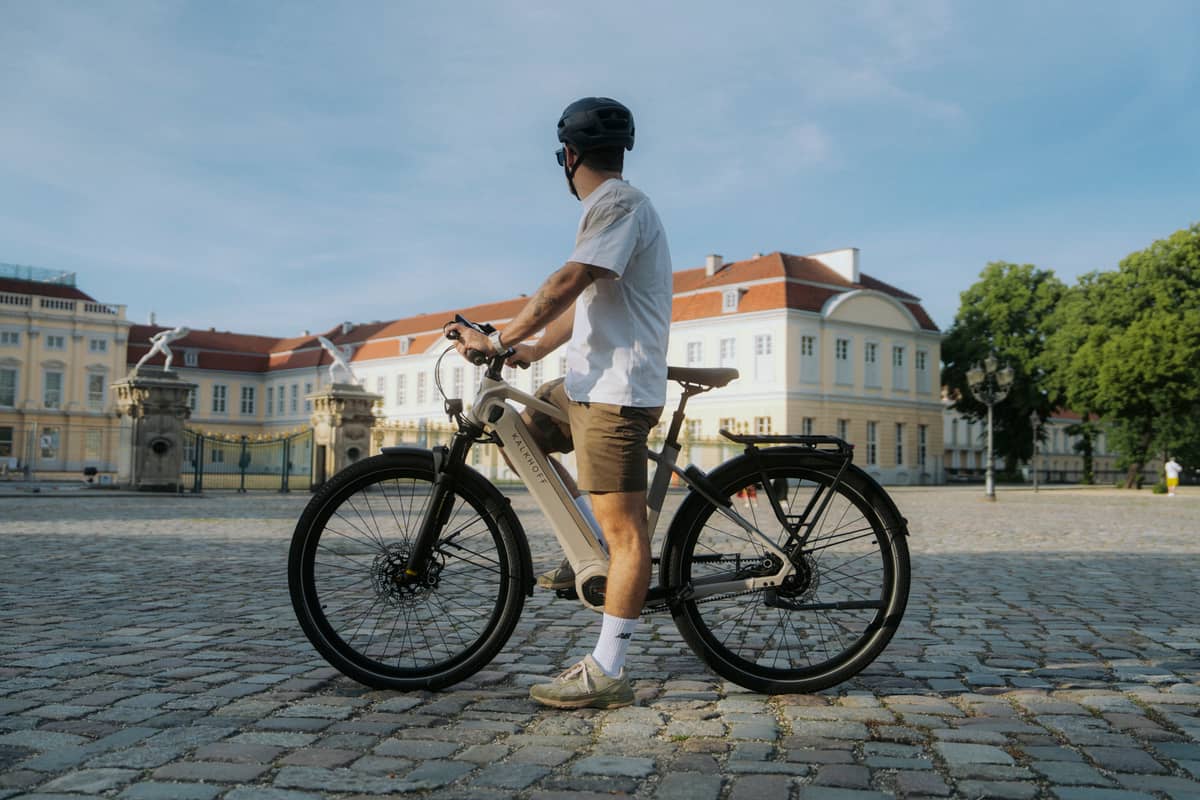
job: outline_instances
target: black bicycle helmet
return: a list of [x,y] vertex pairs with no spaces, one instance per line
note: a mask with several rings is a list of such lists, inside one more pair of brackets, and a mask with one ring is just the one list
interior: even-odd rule
[[561,115],[557,128],[559,141],[570,146],[577,152],[582,154],[599,147],[621,146],[628,150],[633,150],[635,134],[634,120],[631,111],[618,101],[602,97],[586,97],[569,104]]

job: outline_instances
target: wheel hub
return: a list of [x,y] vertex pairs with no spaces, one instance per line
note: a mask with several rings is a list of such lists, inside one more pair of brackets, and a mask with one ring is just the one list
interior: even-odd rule
[[371,569],[372,583],[377,596],[382,600],[394,606],[411,606],[437,587],[440,581],[440,574],[444,566],[444,557],[439,553],[434,553],[423,575],[414,575],[409,573],[410,552],[406,546],[392,545],[375,556]]

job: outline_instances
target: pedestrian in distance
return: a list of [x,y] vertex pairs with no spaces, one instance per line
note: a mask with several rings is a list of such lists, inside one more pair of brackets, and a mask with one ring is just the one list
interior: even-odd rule
[[[465,358],[469,350],[498,355],[510,351],[509,365],[528,366],[566,343],[567,375],[540,388],[536,395],[566,412],[571,424],[563,426],[545,414],[525,412],[527,424],[544,452],[576,452],[578,483],[557,461],[551,460],[585,516],[593,523],[610,555],[602,628],[592,653],[548,683],[532,686],[530,695],[541,704],[561,708],[613,708],[633,704],[634,694],[623,664],[649,586],[651,563],[646,507],[648,436],[660,417],[666,398],[668,340],[672,302],[672,268],[665,230],[648,197],[623,179],[624,153],[634,147],[635,123],[629,108],[607,97],[586,97],[568,105],[559,118],[557,160],[570,191],[583,205],[574,249],[564,266],[551,274],[520,312],[500,331],[487,336],[460,324],[448,325],[457,332],[457,348]],[[575,574],[567,561],[558,569],[539,578],[539,586],[554,589],[575,586]],[[591,508],[580,495],[590,492]],[[540,340],[529,340],[544,329]]]
[[1164,466],[1166,477],[1167,492],[1168,496],[1175,496],[1176,489],[1179,483],[1179,477],[1182,471],[1181,465],[1175,461],[1174,457],[1169,457]]

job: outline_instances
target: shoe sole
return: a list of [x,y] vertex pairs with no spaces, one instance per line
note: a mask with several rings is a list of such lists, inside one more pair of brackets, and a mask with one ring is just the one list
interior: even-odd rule
[[559,590],[571,588],[574,588],[575,582],[573,578],[569,581],[559,581],[555,582],[540,577],[536,582],[539,587],[551,590]]
[[608,700],[595,697],[587,699],[571,700],[562,700],[547,698],[541,698],[531,694],[531,698],[542,705],[560,709],[577,709],[586,708],[611,709],[634,705],[635,697],[623,698],[615,698]]

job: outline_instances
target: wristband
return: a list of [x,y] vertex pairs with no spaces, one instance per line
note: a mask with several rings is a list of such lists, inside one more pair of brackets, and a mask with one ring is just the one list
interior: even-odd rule
[[494,331],[488,335],[488,339],[491,344],[495,354],[498,355],[505,352],[507,348],[502,344],[500,331]]

